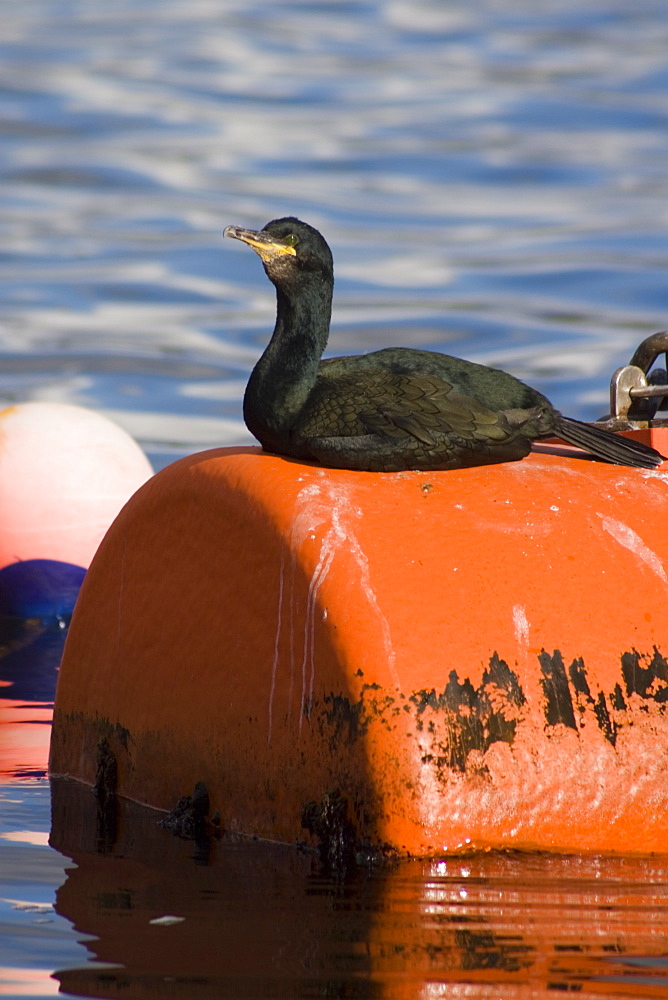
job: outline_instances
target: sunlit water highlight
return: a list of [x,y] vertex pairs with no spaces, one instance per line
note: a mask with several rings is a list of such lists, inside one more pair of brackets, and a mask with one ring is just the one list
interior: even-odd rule
[[280,214],[298,214],[323,229],[334,248],[337,278],[332,354],[398,343],[441,349],[505,367],[535,383],[576,416],[595,417],[605,408],[608,376],[646,332],[665,324],[668,186],[664,165],[668,139],[665,56],[668,17],[660,4],[650,0],[536,5],[523,0],[446,4],[436,1],[353,3],[122,2],[107,6],[45,0],[4,10],[0,62],[0,131],[4,246],[0,293],[0,398],[61,400],[96,407],[114,415],[150,449],[170,457],[205,446],[248,440],[239,415],[243,385],[272,325],[273,295],[256,260],[243,248],[221,240],[224,224],[261,225]]

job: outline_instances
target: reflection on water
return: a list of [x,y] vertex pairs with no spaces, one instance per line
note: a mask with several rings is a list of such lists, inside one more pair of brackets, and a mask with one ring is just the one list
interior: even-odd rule
[[66,634],[60,623],[46,625],[36,620],[22,621],[0,616],[0,782],[9,778],[38,778],[46,774],[53,707],[57,676]]
[[56,620],[46,623],[35,620],[14,619],[0,615],[0,683],[14,699],[25,699],[30,702],[39,701],[52,704],[56,688],[57,675],[66,636],[66,630],[62,621]]
[[434,862],[408,862],[365,870],[339,880],[327,876],[310,853],[254,841],[213,841],[208,852],[159,828],[155,812],[124,804],[114,845],[101,843],[95,803],[89,788],[61,779],[54,781],[52,844],[75,863],[56,895],[56,910],[86,936],[90,957],[101,966],[59,970],[56,975],[66,993],[94,997],[469,997],[473,998],[546,997],[556,991],[572,991],[588,998],[608,994],[660,997],[668,991],[668,960],[654,964],[644,958],[668,954],[668,859],[615,859],[487,854]]

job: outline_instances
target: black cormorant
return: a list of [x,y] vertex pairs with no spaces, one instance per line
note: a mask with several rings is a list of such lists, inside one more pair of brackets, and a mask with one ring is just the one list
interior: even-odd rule
[[519,460],[528,454],[534,440],[556,436],[612,463],[650,468],[660,465],[663,456],[648,446],[561,415],[544,396],[508,373],[439,353],[407,348],[389,348],[363,355],[320,360],[328,340],[334,279],[332,253],[321,233],[300,220],[290,217],[271,221],[260,232],[229,226],[224,234],[248,243],[259,255],[277,294],[277,319],[271,340],[251,375],[244,397],[244,419],[249,429],[267,451],[331,467],[373,471],[442,470]]

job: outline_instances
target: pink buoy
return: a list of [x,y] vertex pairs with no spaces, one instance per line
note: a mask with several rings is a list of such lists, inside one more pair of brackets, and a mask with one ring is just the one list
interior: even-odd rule
[[152,474],[150,463],[136,442],[121,428],[105,417],[81,407],[43,402],[27,402],[0,411],[0,568],[25,560],[55,560],[87,568],[104,534],[128,499]]

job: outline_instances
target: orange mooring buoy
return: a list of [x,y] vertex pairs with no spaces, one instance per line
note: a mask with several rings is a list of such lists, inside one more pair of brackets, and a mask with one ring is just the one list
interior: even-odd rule
[[[116,756],[119,794],[166,810],[202,780],[226,829],[291,842],[319,835],[318,809],[336,799],[357,842],[419,857],[486,847],[637,852],[668,850],[668,613],[668,473],[616,467],[557,452],[536,452],[521,462],[447,472],[379,474],[317,468],[248,448],[211,450],[174,463],[141,487],[117,518],[96,554],[75,609],[58,685],[51,755],[51,771],[94,783],[100,745]],[[666,453],[668,430],[645,432],[645,440]]]

